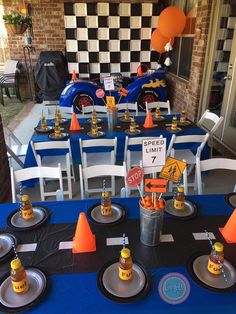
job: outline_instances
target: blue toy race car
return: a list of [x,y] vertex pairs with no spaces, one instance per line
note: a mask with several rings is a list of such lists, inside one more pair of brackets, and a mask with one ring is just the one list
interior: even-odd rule
[[[82,106],[97,105],[104,105],[106,102],[106,96],[114,96],[115,98],[116,104],[121,103],[133,103],[137,101],[140,109],[145,110],[145,102],[166,101],[167,97],[167,93],[165,77],[165,72],[162,68],[156,71],[148,71],[144,76],[129,77],[125,77],[120,74],[110,74],[113,77],[115,89],[112,91],[105,91],[102,79],[94,80],[76,80],[65,87],[60,96],[60,107],[73,107],[74,112],[78,113],[82,111]],[[103,96],[102,98],[98,98],[97,94],[99,97]]]

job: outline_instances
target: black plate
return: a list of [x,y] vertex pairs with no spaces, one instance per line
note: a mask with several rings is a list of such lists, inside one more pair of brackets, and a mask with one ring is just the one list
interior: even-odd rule
[[61,140],[69,138],[69,133],[61,132],[61,137],[59,138],[60,137],[55,137],[54,133],[51,133],[47,136],[51,139],[56,140]]
[[132,303],[140,300],[144,298],[149,292],[151,288],[151,279],[148,273],[145,268],[135,261],[132,261],[141,268],[146,278],[146,282],[144,287],[141,292],[136,295],[132,297],[124,298],[118,297],[114,295],[107,291],[103,284],[103,275],[106,269],[111,265],[117,262],[118,260],[116,259],[111,261],[110,261],[103,266],[99,271],[97,275],[97,283],[98,287],[104,296],[111,300],[115,302],[124,303]]
[[236,205],[230,202],[232,201],[229,199],[234,198],[236,199],[236,193],[234,192],[235,193],[230,193],[226,195],[225,196],[225,201],[230,207],[235,208],[236,208]]
[[106,226],[110,226],[118,224],[124,221],[126,216],[126,210],[124,206],[115,202],[112,202],[112,204],[114,204],[120,207],[122,212],[121,217],[117,220],[113,222],[109,223],[105,223],[99,222],[92,217],[92,212],[96,207],[100,205],[100,203],[97,203],[90,207],[88,210],[87,214],[90,220],[95,224]]
[[[61,121],[60,125],[63,124],[65,124],[69,122],[69,119],[65,118],[62,118]],[[51,123],[55,124],[57,121],[56,117],[55,119],[54,117],[52,120],[51,118]]]
[[47,126],[47,129],[44,129],[39,126],[35,127],[34,130],[38,133],[46,134],[50,133],[54,131],[54,127],[52,126]]
[[[10,251],[9,251],[4,255],[0,258],[0,263],[14,255],[14,252],[12,248]],[[18,241],[16,237],[12,234],[8,233],[2,233],[3,236],[3,234],[8,236],[11,237],[14,242],[15,246],[16,247],[17,247]]]
[[206,284],[198,278],[193,269],[193,262],[199,257],[203,255],[210,254],[210,252],[203,251],[195,254],[187,261],[187,269],[190,275],[195,282],[202,287],[206,289],[211,291],[224,293],[227,292],[232,291],[236,289],[236,284],[228,288],[223,289],[215,288]]
[[[44,289],[38,297],[32,302],[26,305],[21,307],[13,308],[7,307],[0,303],[0,311],[4,313],[16,313],[23,312],[32,308],[37,304],[43,300],[49,289],[49,281],[47,275],[41,269],[37,268],[38,269],[43,273],[46,278],[46,284]],[[5,274],[4,274],[2,278],[0,280],[0,285],[8,276],[9,278],[9,272]],[[29,268],[30,267],[25,267],[25,269]],[[34,268],[36,268],[35,266]]]
[[41,206],[37,206],[37,208],[43,209],[42,210],[45,214],[44,218],[38,223],[32,226],[28,227],[22,227],[24,228],[14,226],[11,222],[11,219],[14,215],[16,213],[20,210],[18,209],[16,210],[10,214],[7,218],[7,223],[10,228],[16,231],[26,231],[35,229],[39,227],[46,222],[46,220],[50,217],[50,213],[47,208]]
[[[187,216],[178,216],[170,213],[166,211],[165,210],[165,214],[166,214],[173,218],[173,219],[180,220],[189,220],[195,217],[196,217],[197,213],[197,208],[196,204],[192,202],[193,201],[188,199],[188,198],[184,198],[187,199],[185,200],[192,204],[193,209],[193,213],[191,215]],[[174,197],[169,197],[165,198],[165,200],[166,201],[173,198]]]

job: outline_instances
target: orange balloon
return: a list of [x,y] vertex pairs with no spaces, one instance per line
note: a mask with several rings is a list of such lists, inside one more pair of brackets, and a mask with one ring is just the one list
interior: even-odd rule
[[158,22],[158,27],[161,33],[164,37],[170,38],[178,35],[182,33],[185,27],[186,21],[186,17],[182,9],[179,8],[174,6],[169,6],[161,12]]
[[[154,50],[160,53],[164,53],[165,51],[165,45],[169,42],[169,38],[164,37],[160,32],[159,29],[157,29],[152,33],[151,40],[151,45]],[[170,41],[171,45],[175,44],[174,43],[174,38],[171,38]]]

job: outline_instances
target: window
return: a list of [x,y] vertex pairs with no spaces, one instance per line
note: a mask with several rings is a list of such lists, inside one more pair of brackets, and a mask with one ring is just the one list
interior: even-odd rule
[[172,1],[172,5],[180,7],[184,10],[187,17],[186,26],[184,30],[182,35],[175,38],[175,40],[171,54],[171,58],[172,64],[169,68],[169,72],[174,74],[188,81],[190,74],[190,70],[192,57],[193,43],[194,38],[195,34],[195,25],[197,9],[197,0],[186,1],[188,0],[176,0]]

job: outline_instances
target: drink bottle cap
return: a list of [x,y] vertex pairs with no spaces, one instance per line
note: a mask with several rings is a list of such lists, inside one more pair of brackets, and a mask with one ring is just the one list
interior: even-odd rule
[[219,253],[223,252],[224,247],[222,243],[218,242],[216,242],[214,243],[214,247],[217,253],[218,251]]
[[109,197],[110,195],[110,193],[106,191],[107,192],[103,192],[102,195],[104,197]]
[[15,270],[21,267],[22,266],[21,262],[19,258],[16,258],[12,260],[11,263],[11,268]]
[[29,200],[29,195],[22,195],[22,201],[24,202]]
[[121,257],[126,258],[130,257],[130,250],[127,248],[123,248],[121,251]]
[[177,189],[179,193],[180,191],[180,193],[184,192],[184,188],[181,186],[180,185]]

